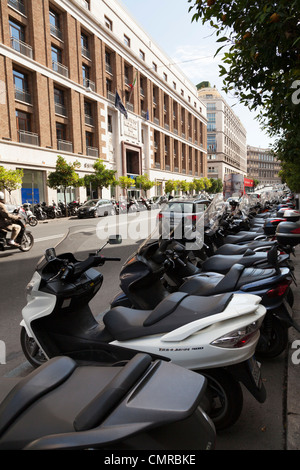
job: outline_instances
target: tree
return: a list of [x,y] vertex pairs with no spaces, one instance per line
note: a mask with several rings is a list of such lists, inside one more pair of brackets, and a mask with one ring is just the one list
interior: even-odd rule
[[22,186],[23,170],[19,169],[13,170],[7,170],[3,167],[0,167],[0,188],[3,189],[7,190],[9,194],[9,198],[11,199],[11,192],[14,190],[18,189]]
[[74,170],[82,165],[77,161],[69,165],[62,156],[57,156],[56,169],[54,172],[49,173],[47,181],[47,185],[51,188],[58,189],[62,187],[64,195],[64,201],[66,209],[66,214],[68,214],[66,200],[66,189],[71,186],[77,186],[80,180],[78,175]]
[[274,2],[263,2],[259,0],[236,0],[232,2],[225,2],[221,0],[187,0],[192,4],[189,9],[195,11],[191,21],[197,21],[201,18],[203,24],[209,22],[216,33],[220,47],[216,52],[216,55],[226,46],[219,75],[223,77],[223,90],[228,93],[233,91],[239,100],[251,109],[258,112],[257,118],[270,136],[277,137],[273,150],[279,160],[295,162],[299,158],[300,144],[300,133],[298,132],[300,113],[300,27],[299,19],[300,11],[299,0],[278,0]]
[[102,197],[102,192],[103,188],[107,188],[111,185],[116,184],[116,179],[115,177],[116,171],[107,169],[101,159],[99,159],[92,165],[95,171],[93,174],[85,175],[84,178],[84,185],[87,186],[91,185],[95,188],[97,188],[99,197]]
[[143,189],[143,192],[144,190],[146,195],[148,193],[146,192],[152,188],[152,187],[156,185],[156,183],[152,181],[149,180],[149,178],[148,174],[143,174],[145,175],[140,175],[136,177],[135,183],[135,187],[139,189]]
[[126,191],[126,196],[127,198],[127,193],[128,189],[132,187],[135,184],[133,179],[127,176],[120,176],[118,181],[118,185],[123,189]]
[[222,192],[223,188],[223,184],[221,179],[218,179],[210,178],[210,188],[208,189],[208,193],[210,193],[214,194]]

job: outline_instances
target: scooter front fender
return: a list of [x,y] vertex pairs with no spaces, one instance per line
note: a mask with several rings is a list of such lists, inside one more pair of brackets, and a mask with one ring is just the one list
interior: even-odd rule
[[296,329],[296,331],[300,332],[300,327],[293,319],[293,311],[288,302],[285,298],[280,306],[280,307],[274,310],[274,313],[278,319],[287,324],[288,327],[292,327]]
[[254,356],[248,360],[238,364],[227,367],[228,371],[235,377],[235,379],[242,383],[254,397],[259,403],[264,403],[266,399],[266,390],[262,381],[260,368],[260,364],[256,360]]

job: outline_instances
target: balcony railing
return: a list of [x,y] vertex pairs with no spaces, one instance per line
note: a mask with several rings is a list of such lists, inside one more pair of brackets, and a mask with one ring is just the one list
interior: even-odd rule
[[115,94],[109,91],[107,91],[107,97],[109,101],[114,102],[115,102]]
[[85,114],[85,124],[91,126],[93,126],[94,125],[94,121],[92,116],[90,115]]
[[15,98],[16,100],[21,101],[28,104],[32,104],[31,95],[31,94],[21,89],[15,88]]
[[126,102],[127,111],[128,110],[129,110],[133,112],[134,111],[134,107],[132,103],[128,102]]
[[9,5],[17,10],[21,13],[25,15],[25,7],[22,1],[18,0],[8,0],[8,5]]
[[62,64],[58,63],[59,62],[52,61],[52,67],[53,71],[54,71],[67,78],[68,78],[68,68]]
[[16,38],[12,37],[11,38],[11,47],[16,51],[30,58],[34,57],[33,56],[32,47],[20,40]]
[[91,91],[95,92],[95,83],[89,79],[87,78],[83,78],[83,84],[85,88],[86,86],[86,88],[91,90]]
[[61,40],[62,40],[63,36],[62,32],[59,28],[52,24],[50,24],[50,31],[51,35],[52,35]]
[[66,117],[67,115],[66,107],[63,105],[59,103],[55,103],[55,113]]
[[19,130],[19,142],[22,143],[39,146],[39,137],[37,134],[30,132],[22,130]]
[[87,155],[93,157],[98,158],[99,152],[98,148],[92,147],[87,147]]
[[62,140],[58,139],[60,140],[57,140],[57,146],[58,150],[64,151],[72,153],[73,151],[73,146],[72,142]]
[[82,46],[81,49],[82,56],[83,56],[88,59],[91,59],[91,55],[89,50],[86,47]]
[[106,63],[105,64],[105,68],[106,72],[107,72],[112,75],[112,66],[110,64]]

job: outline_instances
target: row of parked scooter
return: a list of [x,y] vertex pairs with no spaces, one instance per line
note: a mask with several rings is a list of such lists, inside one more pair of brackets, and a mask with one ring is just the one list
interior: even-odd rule
[[[121,244],[120,235],[111,235],[105,244],[82,260],[82,246],[92,247],[97,238],[94,232],[72,227],[59,245],[46,251],[27,288],[27,304],[22,311],[21,342],[24,355],[37,370],[15,384],[1,383],[2,401],[0,408],[0,449],[71,449],[98,448],[109,450],[153,449],[158,450],[214,449],[218,431],[234,425],[239,418],[243,408],[242,383],[259,403],[263,403],[267,398],[259,364],[266,358],[275,358],[287,348],[288,327],[300,329],[292,317],[294,272],[291,258],[300,239],[300,213],[294,209],[294,198],[291,193],[288,198],[254,202],[246,195],[238,206],[229,211],[222,195],[217,195],[203,214],[201,225],[205,230],[189,234],[197,240],[175,239],[173,228],[167,236],[163,235],[160,224],[121,268],[119,279],[121,291],[110,303],[110,308],[104,312],[92,312],[89,304],[103,285],[103,275],[97,268],[110,261],[120,261],[120,258],[103,255],[104,246]],[[273,225],[272,235],[264,229]],[[274,220],[282,219],[276,226]]]

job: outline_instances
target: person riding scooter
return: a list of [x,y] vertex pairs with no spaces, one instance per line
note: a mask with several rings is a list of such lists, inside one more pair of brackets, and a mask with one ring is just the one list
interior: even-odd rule
[[11,237],[9,241],[8,240],[8,245],[19,246],[15,241],[21,230],[21,225],[17,224],[19,223],[13,223],[17,221],[21,218],[19,215],[15,215],[8,212],[7,208],[4,202],[5,200],[4,194],[1,190],[0,193],[0,229],[2,229],[11,232]]

